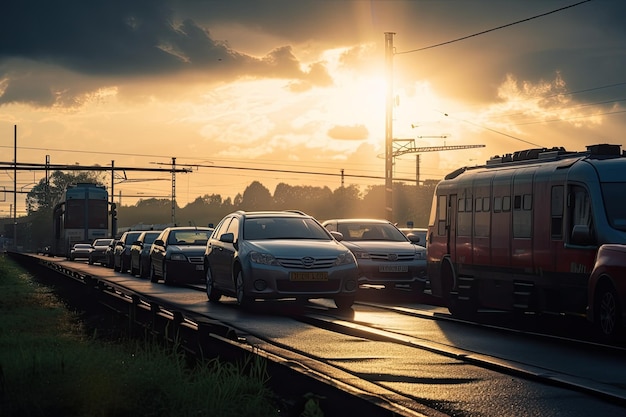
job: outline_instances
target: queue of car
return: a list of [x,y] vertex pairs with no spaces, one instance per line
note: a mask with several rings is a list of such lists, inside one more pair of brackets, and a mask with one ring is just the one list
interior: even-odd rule
[[99,263],[115,270],[168,285],[179,284],[204,285],[209,302],[217,302],[224,296],[232,296],[241,307],[250,307],[256,300],[288,298],[303,302],[309,299],[320,298],[331,298],[339,309],[347,309],[351,307],[360,288],[370,285],[393,289],[400,287],[421,293],[426,282],[426,236],[400,229],[389,221],[373,219],[334,219],[321,222],[298,210],[281,211],[236,211],[225,216],[216,227],[174,226],[159,230],[130,230],[123,233],[119,239],[98,239],[86,248],[77,247],[71,256],[76,259],[84,256],[90,264]]

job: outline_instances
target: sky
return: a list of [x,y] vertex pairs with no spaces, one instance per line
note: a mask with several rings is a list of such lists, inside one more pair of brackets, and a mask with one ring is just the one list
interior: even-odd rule
[[[386,99],[389,91],[393,100],[391,129],[394,149],[405,144],[413,148],[444,147],[442,151],[412,152],[394,158],[394,180],[415,184],[419,157],[419,180],[438,180],[458,167],[485,163],[490,157],[529,148],[561,146],[574,151],[596,143],[623,144],[626,121],[626,2],[619,0],[222,0],[6,0],[0,14],[0,162],[27,163],[69,164],[170,169],[173,162],[191,172],[176,174],[176,201],[181,207],[208,193],[233,198],[255,180],[273,192],[278,183],[335,188],[345,185],[367,186],[384,184]],[[147,198],[171,198],[173,176],[167,172],[116,171],[114,180],[115,201],[128,205]],[[11,217],[14,181],[13,170],[0,170],[0,217]],[[45,175],[42,171],[19,171],[16,180],[19,191],[27,191]],[[18,194],[18,215],[25,213],[24,194]],[[446,146],[485,145],[461,150],[445,150]],[[385,60],[386,46],[394,46],[390,61]]]

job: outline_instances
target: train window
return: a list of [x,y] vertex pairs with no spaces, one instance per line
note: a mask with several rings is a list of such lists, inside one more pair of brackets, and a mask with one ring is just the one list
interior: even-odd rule
[[475,211],[478,212],[482,212],[482,197],[481,199],[480,197],[475,199]]
[[483,197],[483,200],[482,205],[483,211],[489,211],[490,209],[490,198],[488,197]]
[[510,211],[511,209],[511,200],[510,196],[504,196],[502,200],[502,211]]
[[553,186],[551,192],[551,237],[554,239],[562,239],[563,235],[563,221],[564,191],[563,186]]
[[523,201],[522,206],[523,210],[531,210],[532,208],[532,195],[530,194],[526,194],[524,195],[523,196]]
[[464,198],[460,198],[458,201],[458,206],[457,208],[458,212],[464,212],[465,210],[465,200]]
[[503,200],[502,197],[494,197],[494,212],[498,212],[502,211]]
[[445,195],[440,195],[438,201],[438,216],[439,220],[446,220],[447,216],[447,199]]
[[522,207],[522,197],[521,195],[517,195],[515,196],[514,197],[514,210],[520,210]]
[[447,202],[447,197],[444,195],[440,195],[438,199],[438,217],[437,232],[440,237],[446,234],[447,210],[448,209]]

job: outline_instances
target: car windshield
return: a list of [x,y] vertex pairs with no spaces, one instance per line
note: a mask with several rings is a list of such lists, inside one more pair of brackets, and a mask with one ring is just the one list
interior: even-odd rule
[[169,244],[187,245],[206,245],[207,241],[210,236],[212,232],[211,230],[207,231],[203,230],[176,230],[178,231],[173,231],[169,234],[168,241]]
[[108,246],[112,241],[112,239],[97,239],[93,244],[93,246]]
[[626,205],[623,204],[622,193],[626,184],[622,182],[617,182],[613,183],[602,183],[602,192],[606,210],[606,214],[609,222],[612,227],[619,230],[626,231]]
[[161,233],[146,233],[143,241],[146,244],[152,244],[156,239],[159,235]]
[[274,217],[266,217],[262,218],[253,218],[245,220],[243,233],[245,240],[280,239],[309,239],[330,240],[330,237],[323,227],[311,218],[283,217],[284,218]]
[[404,242],[408,241],[407,237],[393,225],[384,223],[340,223],[338,226],[338,230],[343,236],[343,240],[348,241],[370,241],[374,240],[379,241],[393,241]]

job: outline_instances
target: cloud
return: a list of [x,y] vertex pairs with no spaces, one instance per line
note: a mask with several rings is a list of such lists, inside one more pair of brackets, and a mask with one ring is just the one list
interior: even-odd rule
[[352,126],[335,126],[328,130],[328,136],[334,139],[353,140],[363,140],[368,138],[369,134],[367,127],[363,125],[354,125]]

